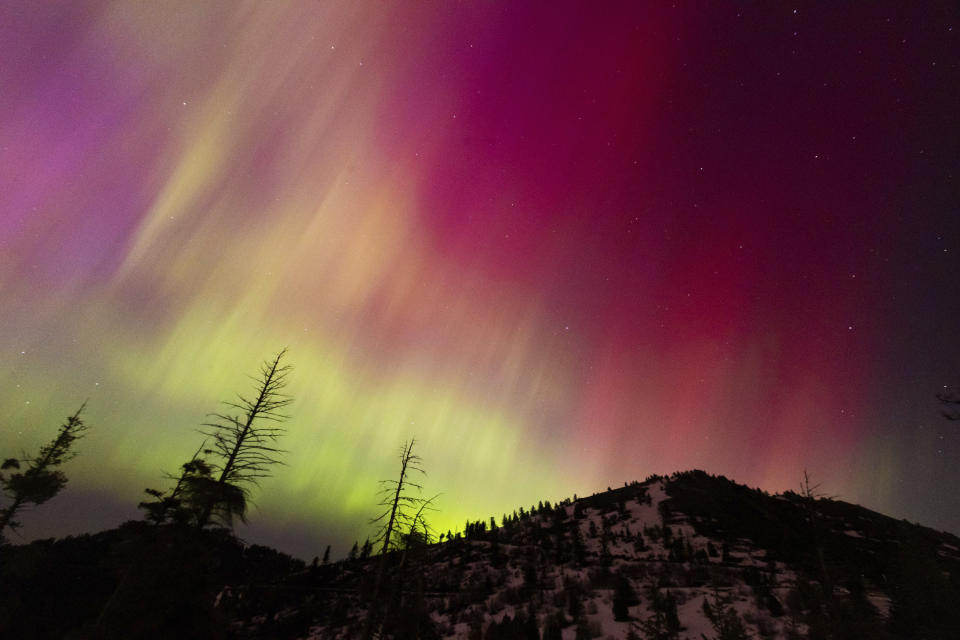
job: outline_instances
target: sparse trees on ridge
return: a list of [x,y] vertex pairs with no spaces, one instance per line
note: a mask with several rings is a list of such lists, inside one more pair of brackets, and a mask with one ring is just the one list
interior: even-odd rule
[[20,524],[14,520],[16,513],[28,505],[36,506],[44,503],[55,496],[67,483],[67,476],[58,468],[76,455],[72,448],[76,440],[80,439],[88,428],[80,416],[85,407],[85,403],[61,425],[55,438],[47,444],[41,447],[37,455],[33,457],[23,454],[21,458],[7,458],[0,466],[0,479],[0,489],[11,502],[0,511],[0,542],[5,528],[16,529]]

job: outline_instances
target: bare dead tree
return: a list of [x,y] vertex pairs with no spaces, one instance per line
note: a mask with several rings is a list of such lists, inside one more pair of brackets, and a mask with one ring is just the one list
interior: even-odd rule
[[[415,532],[422,521],[425,510],[429,510],[432,499],[424,499],[419,494],[422,490],[422,486],[410,478],[414,474],[426,475],[421,466],[422,459],[412,451],[416,440],[412,438],[403,444],[400,454],[400,471],[396,479],[380,480],[379,505],[385,509],[379,516],[371,520],[371,524],[381,523],[373,544],[381,543],[380,560],[362,637],[368,640],[382,627],[383,622],[379,615],[378,607],[387,566],[387,559],[390,551],[399,549],[403,546],[402,531]],[[424,523],[424,531],[429,532]]]
[[[430,498],[422,501],[411,523],[406,535],[407,539],[415,538],[420,540],[426,544],[431,544],[434,540],[434,530],[425,519],[426,512],[430,512],[437,511],[434,502],[441,494],[436,494]],[[405,548],[409,547],[409,541],[404,544]]]
[[88,428],[84,423],[80,416],[85,407],[86,402],[60,426],[56,436],[52,441],[41,447],[37,455],[32,457],[25,453],[19,458],[8,458],[0,465],[0,469],[10,474],[0,473],[0,489],[11,502],[0,511],[0,540],[3,530],[8,527],[12,530],[20,526],[14,519],[15,514],[28,505],[36,506],[44,503],[58,494],[67,483],[67,476],[57,468],[75,457],[74,444]]
[[422,501],[407,530],[403,534],[401,559],[399,565],[401,575],[406,565],[408,557],[411,553],[423,549],[434,541],[433,529],[425,519],[425,513],[438,510],[434,507],[434,502],[441,494],[437,494],[430,498]]
[[[425,570],[429,545],[434,541],[433,530],[425,518],[426,512],[435,511],[434,502],[439,494],[421,502],[408,531],[402,532],[403,537],[401,557],[393,579],[392,590],[392,597],[386,598],[386,608],[383,615],[383,625],[390,624],[393,637],[411,638],[416,639],[421,637],[421,627],[424,620],[428,616],[425,599]],[[396,615],[400,611],[406,612],[402,615]]]
[[828,496],[820,491],[821,484],[811,484],[809,472],[805,468],[800,490],[800,494],[811,530],[812,540],[814,546],[821,575],[822,584],[828,608],[832,608],[833,592],[833,583],[826,565],[822,544],[823,528],[815,503],[819,500],[831,500],[836,496]]
[[[400,455],[401,465],[398,479],[381,480],[378,505],[386,508],[379,516],[371,520],[371,524],[382,523],[374,540],[374,544],[382,543],[380,553],[385,554],[398,545],[393,536],[394,532],[404,529],[410,530],[415,523],[420,507],[427,501],[418,495],[413,495],[410,490],[422,491],[422,486],[409,478],[414,473],[426,475],[420,465],[423,459],[412,453],[416,439],[412,439],[403,444]],[[417,513],[410,513],[416,508]],[[395,547],[390,547],[393,541]]]
[[283,392],[292,366],[281,364],[287,350],[281,350],[274,359],[263,364],[258,378],[251,378],[257,382],[256,393],[252,399],[240,395],[235,402],[224,402],[226,406],[240,413],[212,413],[213,420],[205,424],[202,432],[211,443],[205,463],[209,468],[210,474],[196,473],[187,478],[184,490],[192,503],[198,505],[197,526],[202,529],[213,518],[231,527],[234,514],[244,520],[251,486],[256,486],[261,478],[269,477],[271,466],[282,463],[280,456],[284,451],[276,446],[276,441],[286,430],[278,425],[289,418],[283,411],[294,399]]

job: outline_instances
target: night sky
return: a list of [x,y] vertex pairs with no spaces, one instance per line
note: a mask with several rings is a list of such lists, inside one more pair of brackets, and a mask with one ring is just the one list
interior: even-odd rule
[[224,2],[2,3],[0,26],[0,455],[7,457],[51,439],[59,422],[86,400],[90,431],[66,469],[71,481],[60,497],[24,517],[23,539],[102,530],[139,515],[134,505],[196,451],[205,415],[253,387],[248,375],[285,346],[292,365],[286,465],[261,484],[243,537],[308,558],[333,543],[335,557],[370,533],[377,480],[394,475],[400,443],[416,435],[428,494],[442,492],[434,522],[441,531],[533,503],[595,492],[655,473],[698,468],[772,491],[797,488],[806,467],[826,494],[960,534],[960,424],[943,420],[934,394],[960,382],[960,10],[955,2],[263,2]]

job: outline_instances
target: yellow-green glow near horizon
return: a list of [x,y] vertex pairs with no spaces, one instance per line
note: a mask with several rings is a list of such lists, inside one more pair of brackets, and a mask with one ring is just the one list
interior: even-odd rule
[[[221,399],[248,392],[259,361],[286,346],[295,369],[289,391],[296,399],[283,445],[290,453],[254,499],[274,520],[284,515],[315,524],[320,537],[328,520],[345,521],[362,538],[379,479],[392,477],[402,440],[415,436],[428,473],[424,490],[443,493],[434,525],[440,530],[584,482],[573,473],[557,488],[555,469],[574,468],[570,455],[528,436],[531,416],[561,395],[564,378],[537,355],[533,326],[542,320],[535,302],[485,288],[481,275],[450,274],[457,266],[436,255],[418,216],[417,192],[428,178],[418,157],[436,153],[426,139],[405,158],[385,157],[372,139],[392,84],[377,37],[388,17],[372,18],[343,4],[336,15],[305,15],[260,4],[249,6],[224,24],[193,10],[153,16],[118,4],[87,18],[90,32],[76,45],[83,56],[103,56],[102,43],[116,49],[98,61],[106,74],[122,74],[136,59],[142,67],[105,91],[153,95],[102,139],[94,170],[105,175],[130,163],[149,163],[133,188],[141,191],[142,207],[119,212],[131,231],[112,250],[110,271],[99,281],[57,283],[66,291],[22,328],[18,343],[28,345],[19,366],[8,372],[3,386],[21,385],[8,398],[33,398],[7,416],[30,430],[6,441],[28,446],[44,437],[73,398],[90,397],[88,419],[95,427],[71,469],[72,487],[110,493],[134,506],[144,487],[162,485],[161,470],[174,471],[199,443],[195,430]],[[23,222],[42,233],[70,233],[72,212],[101,197],[109,179],[79,190],[61,186],[42,196],[38,207],[48,213]],[[70,364],[35,361],[47,355],[36,341],[51,333],[70,346]],[[3,287],[17,291],[23,279],[11,278]],[[46,373],[27,382],[37,366]],[[190,49],[203,41],[203,56]],[[293,28],[303,39],[283,34]]]

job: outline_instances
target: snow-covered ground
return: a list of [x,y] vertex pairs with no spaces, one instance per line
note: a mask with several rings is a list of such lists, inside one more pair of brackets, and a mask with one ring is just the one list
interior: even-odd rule
[[[563,620],[562,639],[575,640],[578,625],[588,627],[591,637],[612,640],[626,639],[631,630],[646,638],[641,625],[654,618],[654,591],[673,600],[680,625],[678,640],[701,640],[718,636],[705,608],[705,601],[714,613],[722,609],[738,618],[749,637],[779,639],[805,633],[806,625],[788,610],[799,581],[796,572],[745,538],[714,538],[697,533],[691,517],[674,509],[660,509],[668,496],[665,478],[655,478],[641,485],[621,489],[622,501],[586,498],[576,509],[582,517],[574,518],[575,504],[566,503],[511,524],[496,531],[499,560],[493,561],[491,539],[455,541],[444,556],[444,544],[438,547],[436,560],[428,569],[429,576],[457,576],[458,583],[449,585],[451,594],[434,596],[429,600],[430,616],[443,637],[453,639],[476,638],[477,629],[534,612],[540,632],[552,621]],[[639,601],[628,609],[629,620],[615,620],[613,583],[617,576],[626,578]],[[586,557],[581,566],[570,560],[571,529],[577,527]],[[890,598],[876,590],[867,592],[867,599],[884,618],[890,611]],[[837,531],[853,539],[866,538],[858,526]],[[311,639],[334,637],[328,629],[317,627]],[[565,545],[566,560],[558,563],[553,559],[559,545]],[[579,600],[578,611],[571,611],[570,599]]]

